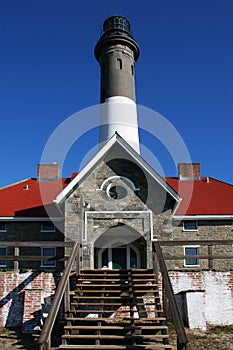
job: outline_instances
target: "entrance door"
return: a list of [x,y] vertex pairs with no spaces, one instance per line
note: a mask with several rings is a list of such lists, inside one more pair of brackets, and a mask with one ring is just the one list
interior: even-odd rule
[[112,268],[115,269],[126,269],[127,267],[127,253],[126,246],[124,247],[112,248]]
[[126,245],[123,245],[123,246],[103,248],[96,251],[97,255],[96,257],[97,259],[97,268],[121,269],[141,268],[140,267],[140,255],[139,251],[135,247],[130,244]]

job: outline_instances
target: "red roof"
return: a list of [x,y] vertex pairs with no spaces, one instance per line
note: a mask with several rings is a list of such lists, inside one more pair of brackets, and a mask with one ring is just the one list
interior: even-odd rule
[[201,178],[201,180],[179,180],[176,178],[166,178],[166,182],[178,193],[181,198],[181,201],[178,206],[175,212],[175,215],[233,215],[233,185],[228,184],[220,181],[213,178]]
[[0,216],[7,216],[32,217],[47,216],[47,212],[46,209],[50,209],[50,213],[54,216],[60,216],[60,215],[56,207],[53,203],[53,201],[56,197],[62,190],[67,184],[66,179],[62,179],[57,181],[50,181],[40,182],[35,179],[27,179],[17,183],[0,189]]
[[[61,216],[53,202],[56,197],[67,185],[72,179],[62,179],[55,181],[40,182],[35,179],[28,179],[1,189],[0,190],[0,217],[44,217],[48,215],[48,208],[50,216]],[[175,212],[175,215],[233,215],[233,186],[229,184],[222,182],[212,178],[203,178],[200,180],[179,180],[176,178],[166,178],[165,180],[170,187],[180,195],[181,199]]]

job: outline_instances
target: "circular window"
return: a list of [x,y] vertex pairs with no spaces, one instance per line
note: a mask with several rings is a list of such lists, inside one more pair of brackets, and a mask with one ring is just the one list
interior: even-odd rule
[[107,187],[107,193],[109,197],[116,200],[117,199],[122,199],[126,197],[127,195],[127,189],[124,187],[120,185],[112,185],[112,184]]

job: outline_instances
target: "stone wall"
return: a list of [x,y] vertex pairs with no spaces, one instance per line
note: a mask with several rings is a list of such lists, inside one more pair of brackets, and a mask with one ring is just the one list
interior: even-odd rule
[[[82,268],[94,268],[94,248],[96,240],[108,230],[111,228],[124,225],[135,231],[135,241],[137,238],[136,233],[140,235],[142,240],[146,242],[145,248],[146,248],[147,267],[152,267],[152,249],[151,245],[152,225],[156,236],[158,237],[164,225],[169,221],[173,204],[174,204],[162,187],[154,181],[152,186],[151,178],[147,175],[134,163],[126,159],[114,159],[106,162],[102,160],[70,196],[66,201],[65,206],[65,232],[67,241],[71,239],[82,243]],[[111,183],[126,192],[126,195],[116,200],[109,194],[111,187]],[[128,178],[127,182],[124,178]]]
[[[168,230],[171,234],[166,234],[166,239],[173,240],[190,240],[188,241],[197,240],[232,240],[232,221],[225,221],[221,220],[217,221],[211,220],[207,221],[201,220],[197,224],[197,231],[188,231],[183,229],[183,222],[174,222],[172,227]],[[233,259],[214,259],[212,269],[219,271],[227,271],[233,269]],[[233,253],[232,245],[212,245],[212,254],[224,255],[225,254],[232,255]],[[163,248],[163,252],[173,255],[184,255],[184,246],[175,246],[171,247]],[[176,260],[172,262],[167,260],[167,266],[170,270],[174,269],[181,270],[188,269],[184,265],[184,260]],[[200,259],[198,269],[203,270],[208,270],[208,259]],[[200,255],[208,255],[208,246],[204,245],[200,245],[198,249]],[[161,231],[161,239],[164,239],[163,231]]]
[[[31,221],[20,222],[22,221],[14,221],[10,222],[6,222],[6,232],[1,232],[0,237],[0,247],[2,242],[22,242],[45,241],[51,241],[51,247],[53,247],[53,241],[64,241],[64,235],[56,226],[54,232],[42,232],[42,222]],[[21,271],[34,270],[41,271],[45,269],[41,267],[41,261],[19,261],[19,268]],[[41,247],[20,247],[19,255],[28,256],[32,255],[41,256]],[[7,266],[4,268],[0,268],[0,270],[9,270],[13,269],[13,261],[6,261]],[[14,255],[14,247],[9,246],[7,249],[7,255]],[[63,269],[64,263],[57,261],[56,264],[56,270]],[[56,248],[57,255],[61,256],[65,253],[63,248]],[[63,225],[63,223],[60,224]]]

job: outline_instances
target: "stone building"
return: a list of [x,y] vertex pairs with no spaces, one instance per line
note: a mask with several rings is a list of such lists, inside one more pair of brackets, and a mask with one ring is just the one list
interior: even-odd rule
[[38,321],[47,315],[53,292],[64,266],[63,256],[68,256],[70,251],[69,243],[75,241],[81,243],[81,269],[128,269],[152,267],[152,241],[160,240],[174,290],[185,320],[190,327],[205,329],[207,324],[233,324],[233,256],[232,252],[233,186],[210,177],[201,176],[199,163],[183,163],[178,165],[178,177],[163,178],[141,157],[138,132],[134,77],[134,67],[139,55],[139,47],[131,34],[129,22],[123,17],[115,16],[109,18],[104,22],[103,33],[95,48],[95,56],[101,66],[101,94],[100,101],[104,107],[101,115],[100,138],[100,147],[98,152],[78,174],[74,174],[69,178],[60,178],[59,164],[39,164],[37,179],[30,178],[0,189],[0,276],[1,280],[0,289],[1,308],[0,315],[0,326],[23,326],[25,331],[38,327]]

